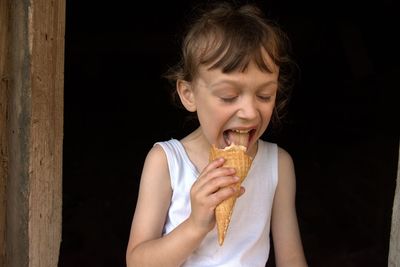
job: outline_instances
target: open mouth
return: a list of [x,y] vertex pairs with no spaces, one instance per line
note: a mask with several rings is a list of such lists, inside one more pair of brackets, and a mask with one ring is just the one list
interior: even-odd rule
[[251,130],[226,130],[224,133],[224,139],[227,145],[228,146],[232,144],[246,146],[244,147],[248,147],[249,142],[255,130],[253,129]]

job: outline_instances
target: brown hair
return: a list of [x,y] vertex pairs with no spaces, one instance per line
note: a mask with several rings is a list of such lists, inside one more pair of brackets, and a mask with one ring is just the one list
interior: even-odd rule
[[[236,6],[227,2],[220,2],[200,10],[200,15],[189,27],[183,41],[181,59],[177,65],[169,69],[165,76],[173,85],[179,78],[190,82],[195,79],[200,65],[210,65],[209,69],[220,68],[225,74],[237,70],[244,71],[250,61],[254,61],[262,71],[271,72],[271,68],[266,63],[262,55],[262,48],[266,51],[274,62],[280,69],[278,81],[278,90],[275,108],[272,120],[275,124],[280,122],[286,105],[289,99],[292,83],[291,77],[295,65],[290,56],[290,43],[287,36],[276,23],[266,18],[260,8],[253,4],[247,4],[240,6]],[[174,93],[176,99],[176,89]]]

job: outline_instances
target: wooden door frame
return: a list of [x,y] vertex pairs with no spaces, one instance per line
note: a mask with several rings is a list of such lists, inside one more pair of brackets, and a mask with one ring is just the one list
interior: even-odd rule
[[[0,267],[39,267],[43,266],[50,267],[58,265],[59,252],[61,240],[62,212],[62,165],[63,119],[65,21],[66,1],[62,0],[51,1],[45,0],[1,0],[0,5]],[[393,267],[400,267],[400,180],[400,150],[399,153],[399,163],[395,196],[394,200],[388,266]]]
[[62,211],[62,154],[63,132],[63,109],[65,22],[65,0],[50,1],[46,0],[1,0],[0,5],[0,79],[0,129],[0,267],[49,266],[57,266],[61,241]]

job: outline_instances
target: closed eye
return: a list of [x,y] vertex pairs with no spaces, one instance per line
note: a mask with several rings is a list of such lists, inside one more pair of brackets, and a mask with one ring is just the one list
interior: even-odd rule
[[230,103],[234,102],[237,98],[237,96],[233,96],[235,97],[220,97],[220,98],[223,102]]
[[262,101],[267,102],[271,100],[272,98],[272,96],[271,95],[265,96],[259,95],[258,98]]

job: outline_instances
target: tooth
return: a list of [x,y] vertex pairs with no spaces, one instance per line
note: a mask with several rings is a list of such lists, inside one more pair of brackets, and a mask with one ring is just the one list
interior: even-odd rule
[[229,141],[228,143],[227,141],[228,145],[233,143],[238,145],[242,145],[247,147],[250,130],[246,130],[235,129],[231,130],[229,135],[228,136]]
[[251,130],[234,130],[235,132],[240,133],[247,133]]

